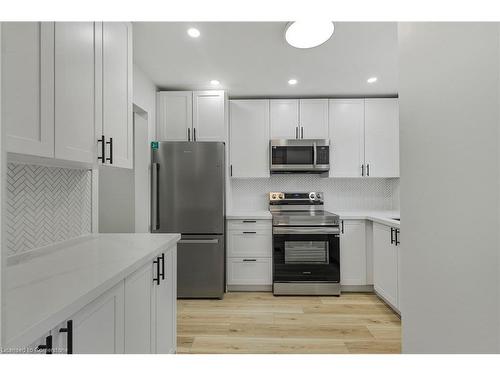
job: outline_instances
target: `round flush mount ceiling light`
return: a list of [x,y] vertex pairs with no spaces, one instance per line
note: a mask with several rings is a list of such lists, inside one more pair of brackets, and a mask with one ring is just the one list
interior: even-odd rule
[[195,28],[190,28],[187,30],[187,34],[191,37],[194,38],[198,38],[200,35],[201,34],[199,30]]
[[379,79],[376,77],[371,77],[367,79],[367,83],[374,83]]
[[220,84],[220,81],[213,79],[215,80],[211,80],[210,83],[212,85],[216,86]]
[[332,35],[334,31],[334,24],[330,21],[295,21],[287,24],[285,31],[285,39],[291,46],[303,49],[316,47],[326,42]]
[[289,81],[288,79],[288,84],[291,85],[296,85],[298,83],[297,79],[290,79]]

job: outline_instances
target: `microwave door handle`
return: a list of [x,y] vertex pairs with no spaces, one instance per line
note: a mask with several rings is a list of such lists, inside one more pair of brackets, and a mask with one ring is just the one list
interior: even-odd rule
[[317,161],[317,147],[316,142],[313,142],[313,163],[314,167],[316,167]]

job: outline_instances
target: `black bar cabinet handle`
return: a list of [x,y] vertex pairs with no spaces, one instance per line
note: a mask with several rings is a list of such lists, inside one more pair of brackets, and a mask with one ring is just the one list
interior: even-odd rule
[[45,354],[52,354],[52,335],[48,335],[45,339],[45,344],[40,345],[35,349],[40,350],[44,350],[46,351]]
[[367,176],[371,175],[370,174],[369,164],[366,165],[367,171]]
[[110,157],[105,159],[111,163],[109,164],[113,164],[113,139],[114,138],[110,137],[108,142],[105,143],[110,145]]
[[196,128],[193,128],[193,141],[196,141]]
[[394,233],[394,228],[391,228],[391,244],[394,244],[394,237],[393,239]]
[[255,234],[258,232],[254,231],[243,231],[243,234]]
[[187,131],[188,137],[188,141],[191,141],[190,130],[190,128],[188,128]]
[[395,244],[397,247],[400,243],[398,239],[398,237],[399,229],[394,229],[395,235]]
[[161,277],[163,281],[165,278],[165,255],[163,252],[162,254],[159,258],[161,259]]
[[361,172],[362,174],[360,175],[364,176],[364,164],[362,164],[361,168]]
[[305,138],[304,137],[304,133],[303,135],[304,131],[303,133],[303,128],[301,125],[301,139]]
[[256,262],[256,259],[243,259],[244,262]]
[[103,156],[98,156],[97,159],[102,161],[103,165],[105,162],[105,138],[103,134],[100,139],[97,140],[98,145],[100,142],[101,144],[101,155]]
[[153,278],[153,282],[156,282],[157,285],[160,285],[160,266],[159,257],[157,257],[156,260],[153,261],[153,264],[156,264],[156,273],[157,277]]
[[344,233],[344,220],[341,220],[341,231],[343,235]]
[[243,220],[243,223],[256,223],[256,220]]
[[72,320],[68,320],[66,324],[66,328],[62,328],[58,331],[62,333],[67,333],[67,354],[73,354],[73,322]]
[[297,138],[298,140],[298,125],[295,129],[296,140]]

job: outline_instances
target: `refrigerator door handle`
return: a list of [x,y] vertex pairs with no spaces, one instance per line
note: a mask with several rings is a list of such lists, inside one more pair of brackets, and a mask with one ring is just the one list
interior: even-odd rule
[[152,163],[152,190],[151,195],[153,212],[152,213],[152,230],[158,230],[160,226],[159,223],[158,206],[159,202],[158,195],[158,163]]
[[217,239],[207,239],[199,240],[189,239],[185,239],[183,240],[179,240],[178,243],[181,244],[185,243],[186,244],[215,244],[219,243],[219,240]]

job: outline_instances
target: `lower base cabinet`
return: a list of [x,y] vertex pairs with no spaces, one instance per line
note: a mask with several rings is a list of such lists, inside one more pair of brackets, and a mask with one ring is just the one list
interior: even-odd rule
[[393,243],[392,238],[391,227],[374,222],[373,227],[373,243],[374,289],[380,296],[394,308],[399,311],[398,284],[398,247]]
[[272,285],[272,258],[228,258],[227,271],[228,279],[227,281],[228,285]]
[[366,225],[364,220],[341,220],[340,251],[341,286],[363,286],[367,285],[366,233],[365,229]]
[[[176,353],[176,320],[177,280],[176,248],[174,247],[156,257],[149,263],[136,271],[103,294],[29,346],[26,352],[49,354],[65,354],[69,351],[75,354],[154,354]],[[46,343],[50,343],[48,349]]]

